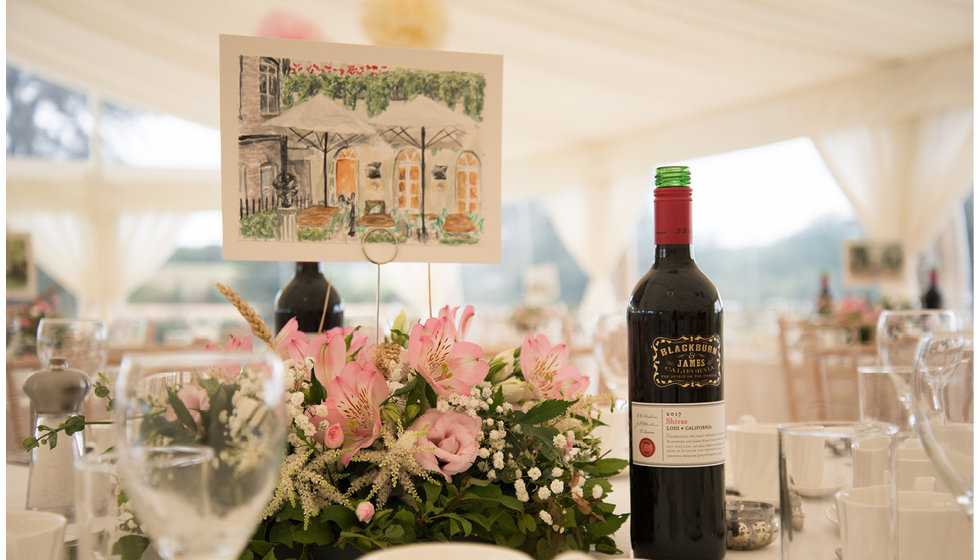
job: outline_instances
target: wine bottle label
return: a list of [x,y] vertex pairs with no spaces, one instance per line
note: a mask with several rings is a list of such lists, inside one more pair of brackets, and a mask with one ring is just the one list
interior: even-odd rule
[[655,385],[659,387],[677,386],[691,388],[720,385],[722,373],[721,346],[721,337],[717,334],[710,337],[694,336],[686,336],[677,338],[657,337],[652,344],[652,370]]
[[631,431],[632,462],[637,465],[659,467],[699,467],[723,464],[725,459],[725,412],[724,401],[684,404],[635,402],[631,402]]

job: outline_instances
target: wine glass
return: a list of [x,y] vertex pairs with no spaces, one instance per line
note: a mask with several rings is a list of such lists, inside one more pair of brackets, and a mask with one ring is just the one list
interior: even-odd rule
[[101,320],[83,319],[42,318],[39,323],[36,335],[36,352],[42,368],[46,368],[51,358],[64,358],[69,368],[80,370],[93,378],[106,364],[108,349],[106,324]]
[[600,314],[597,319],[593,333],[593,350],[603,382],[610,390],[616,401],[616,405],[621,408],[628,399],[628,349],[626,313],[611,314]]
[[921,340],[917,348],[913,379],[912,402],[915,420],[914,427],[943,484],[952,492],[971,518],[973,514],[973,332],[935,333]]
[[144,531],[151,537],[159,554],[168,560],[237,559],[254,531],[273,494],[285,448],[286,428],[283,363],[273,352],[226,352],[126,354],[121,363],[116,410],[118,460],[126,489]]
[[907,310],[885,310],[878,317],[876,339],[879,360],[883,366],[905,366],[911,368],[915,359],[916,347],[921,337],[934,333],[953,331],[957,329],[957,319],[955,313],[951,310],[925,309]]

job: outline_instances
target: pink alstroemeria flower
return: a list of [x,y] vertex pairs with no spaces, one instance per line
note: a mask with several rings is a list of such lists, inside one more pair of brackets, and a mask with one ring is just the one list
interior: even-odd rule
[[338,424],[343,428],[344,437],[343,446],[345,453],[341,456],[341,460],[346,466],[355,452],[372,444],[381,430],[380,406],[388,397],[388,388],[383,376],[371,362],[363,365],[356,362],[348,362],[337,376],[330,380],[326,387],[329,397],[322,403],[327,407],[326,426]]
[[475,312],[472,306],[468,305],[463,309],[463,313],[457,327],[456,322],[456,314],[460,307],[451,308],[447,305],[440,310],[438,314],[438,318],[448,320],[454,327],[454,337],[457,341],[461,341],[465,340],[467,332]]
[[297,362],[303,362],[307,352],[309,342],[306,334],[298,330],[298,322],[294,316],[284,325],[276,335],[273,341],[273,348],[283,359],[290,358]]
[[456,328],[448,313],[438,318],[429,318],[424,325],[417,323],[411,327],[406,354],[407,363],[427,380],[430,386],[440,395],[459,394],[468,395],[472,387],[484,380],[489,370],[489,365],[482,357],[482,348],[476,344],[456,340]]
[[[357,362],[362,367],[372,360],[374,344],[368,345],[367,337],[352,327],[345,328],[335,327],[325,332],[315,336],[311,339],[306,349],[314,358],[314,373],[317,379],[326,387],[331,380],[339,375],[349,361]],[[346,342],[348,335],[351,339],[349,348]]]
[[[210,405],[209,396],[205,389],[196,385],[185,385],[177,391],[177,397],[184,405],[194,419],[198,433],[203,435],[204,431],[202,421],[201,411],[209,410]],[[170,422],[177,420],[177,415],[173,407],[168,405],[165,414],[165,419]]]
[[589,381],[576,366],[567,365],[569,351],[566,345],[560,344],[552,346],[546,336],[542,334],[536,336],[528,334],[522,344],[519,362],[525,378],[537,399],[560,399],[571,400],[588,387]]
[[[214,367],[210,369],[211,374],[215,377],[224,382],[232,382],[237,378],[241,370],[240,364],[236,363],[227,362],[223,364],[218,360]],[[249,351],[253,349],[251,339],[247,338],[241,339],[234,337],[230,337],[223,348],[213,344],[206,344],[205,350],[220,352]]]

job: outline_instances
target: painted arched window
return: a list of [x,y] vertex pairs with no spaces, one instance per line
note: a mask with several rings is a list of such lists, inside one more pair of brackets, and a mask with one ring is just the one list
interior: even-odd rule
[[421,179],[420,152],[415,149],[406,149],[399,153],[396,160],[396,179],[398,202],[398,208],[418,211],[420,207]]
[[457,212],[462,213],[468,212],[477,213],[481,186],[480,162],[475,153],[466,151],[460,154],[457,159],[456,172],[456,190]]
[[350,196],[356,192],[357,188],[357,171],[358,167],[357,154],[353,149],[347,148],[338,151],[336,158],[335,173],[336,194],[338,198],[342,195],[349,200]]

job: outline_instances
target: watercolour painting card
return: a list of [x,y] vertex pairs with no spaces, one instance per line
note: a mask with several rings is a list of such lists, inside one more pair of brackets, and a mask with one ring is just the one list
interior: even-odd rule
[[[391,254],[390,244],[397,242],[396,262],[500,262],[501,111],[502,57],[491,55],[222,35],[220,39],[223,253],[225,259],[293,261],[365,261],[374,249]],[[388,248],[372,247],[373,242],[388,244]]]

